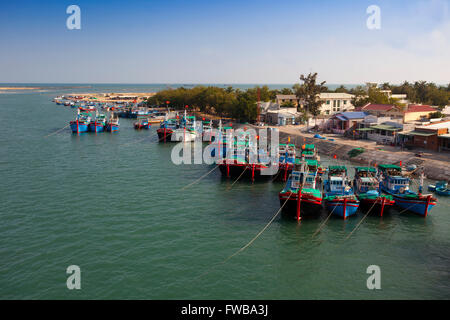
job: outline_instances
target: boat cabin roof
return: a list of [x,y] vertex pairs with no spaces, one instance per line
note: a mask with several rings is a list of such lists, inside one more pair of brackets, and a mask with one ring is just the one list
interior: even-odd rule
[[401,170],[401,167],[396,165],[390,164],[382,164],[378,166],[381,169],[394,169]]
[[344,166],[329,166],[329,170],[332,171],[330,170],[339,171],[343,171],[347,172],[347,168]]
[[355,167],[356,172],[372,172],[376,173],[376,168],[372,167]]

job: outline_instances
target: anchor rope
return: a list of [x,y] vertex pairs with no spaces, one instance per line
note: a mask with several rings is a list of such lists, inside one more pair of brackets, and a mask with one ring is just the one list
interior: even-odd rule
[[344,240],[344,241],[348,240],[351,236],[358,228],[369,214],[376,204],[377,204],[379,200],[377,199],[372,206],[367,212],[366,214],[359,222],[351,232]]
[[323,227],[329,219],[336,208],[338,206],[334,206],[334,207],[326,219],[319,227],[313,235],[312,237],[314,237]]
[[[224,264],[230,260],[232,258],[238,254],[242,252],[247,248],[265,231],[275,219],[279,214],[290,198],[292,194],[285,200],[283,204],[275,214],[259,233],[249,241],[249,242],[234,253],[222,261],[215,264],[214,266],[216,266]],[[203,273],[197,277],[195,278],[197,279],[202,277],[211,272],[213,268],[211,266],[210,270],[208,270]]]
[[199,178],[193,182],[180,189],[181,190],[183,190],[196,183],[205,177],[212,172],[217,168],[220,166],[218,165],[216,165],[216,166],[205,174],[203,175]]
[[60,129],[52,133],[45,136],[43,137],[46,138],[55,134],[61,131],[71,125],[69,124]]
[[246,170],[247,170],[248,166],[247,165],[243,171],[239,176],[232,184],[227,190],[227,191],[231,190],[231,189],[236,182],[240,179]]

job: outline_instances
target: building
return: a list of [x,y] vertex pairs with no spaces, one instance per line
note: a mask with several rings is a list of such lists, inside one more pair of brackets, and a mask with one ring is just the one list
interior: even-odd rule
[[297,111],[297,107],[286,108],[276,103],[269,102],[265,102],[260,104],[260,121],[264,121],[268,124],[277,125],[288,125],[295,124],[296,118],[300,115]]
[[291,102],[293,105],[298,106],[300,101],[297,96],[293,94],[291,95],[285,95],[280,94],[276,95],[276,103],[279,105],[281,105],[288,102]]
[[343,134],[347,132],[351,131],[351,133],[359,127],[359,123],[362,123],[369,114],[365,112],[359,112],[343,112],[333,115],[330,119],[325,126],[325,130],[331,132],[339,134]]
[[320,113],[327,115],[331,115],[342,112],[354,110],[354,107],[351,101],[353,99],[354,95],[346,93],[319,93],[318,98],[323,102],[320,108]]
[[438,110],[428,105],[414,105],[410,104],[406,109],[403,116],[403,120],[404,122],[415,121],[423,119],[428,118],[430,114],[437,111]]
[[418,126],[417,125],[413,131],[399,133],[400,137],[400,143],[407,147],[416,147],[430,150],[435,151],[450,151],[450,120],[445,121],[436,122],[425,125]]
[[368,113],[377,117],[402,118],[404,113],[403,112],[401,108],[401,107],[395,105],[387,104],[374,104],[370,103],[360,108],[360,110]]

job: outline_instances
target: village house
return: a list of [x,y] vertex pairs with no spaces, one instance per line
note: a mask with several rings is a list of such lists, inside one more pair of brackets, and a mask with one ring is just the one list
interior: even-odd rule
[[406,122],[414,121],[422,119],[429,118],[430,114],[437,111],[438,110],[428,105],[408,105],[408,106],[405,111],[403,117],[403,121]]
[[268,124],[277,125],[288,125],[295,124],[296,118],[300,115],[297,111],[297,107],[291,107],[287,108],[277,103],[269,102],[260,103],[260,116],[259,120]]
[[393,105],[389,104],[374,104],[370,103],[360,108],[360,110],[368,113],[377,117],[403,118],[403,114],[402,109],[398,106]]
[[289,95],[277,94],[279,95],[276,95],[275,103],[281,106],[282,104],[290,102],[291,103],[295,106],[298,106],[300,101],[299,99],[295,94]]
[[326,131],[331,132],[338,134],[343,134],[347,131],[352,131],[357,129],[359,123],[363,122],[366,117],[370,115],[365,112],[357,111],[355,112],[343,112],[333,115],[325,125],[324,128]]
[[450,120],[445,120],[447,121],[435,122],[426,125],[416,126],[413,131],[399,133],[400,137],[400,143],[407,147],[416,147],[430,150],[435,151],[450,151]]
[[317,98],[323,102],[320,108],[320,113],[327,115],[331,115],[342,112],[354,110],[354,107],[351,101],[354,95],[346,93],[320,93]]
[[411,104],[406,107],[402,107],[394,105],[388,104],[374,104],[370,103],[360,108],[361,111],[367,112],[375,116],[380,117],[402,118],[404,122],[408,122],[417,121],[423,119],[427,119],[431,113],[436,112],[436,109],[430,106],[426,105],[413,105]]

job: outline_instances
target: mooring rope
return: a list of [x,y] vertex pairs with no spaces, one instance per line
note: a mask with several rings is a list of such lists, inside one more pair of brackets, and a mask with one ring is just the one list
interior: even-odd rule
[[61,131],[71,125],[69,124],[60,129],[52,133],[45,136],[43,137],[46,138],[57,133]]
[[[292,194],[292,192],[283,204],[271,219],[258,234],[249,241],[246,245],[242,247],[234,253],[222,261],[215,264],[213,265],[216,266],[224,264],[232,258],[238,254],[242,252],[247,248],[265,231],[280,213],[285,205],[290,198]],[[212,266],[211,268],[203,273],[194,279],[198,279],[204,276],[212,271]]]
[[236,182],[240,179],[247,169],[248,167],[247,165],[243,171],[239,176],[232,184],[227,190],[227,191],[231,190],[231,189]]
[[337,206],[334,206],[334,207],[326,219],[320,226],[313,235],[312,237],[314,237],[318,232],[319,234],[319,232],[327,222],[333,213]]
[[344,241],[348,240],[351,236],[358,228],[369,214],[374,207],[378,202],[378,199],[377,199],[372,206],[368,211],[366,214],[355,227],[351,232],[344,240]]
[[120,145],[118,146],[124,147],[122,146],[127,146],[135,144],[145,140],[145,139],[149,139],[153,137],[158,134],[152,134],[152,135],[144,137],[140,139],[126,143]]
[[215,166],[215,167],[205,174],[203,175],[199,178],[193,182],[180,189],[181,190],[183,190],[196,183],[205,177],[212,172],[217,168],[220,166],[218,165]]

